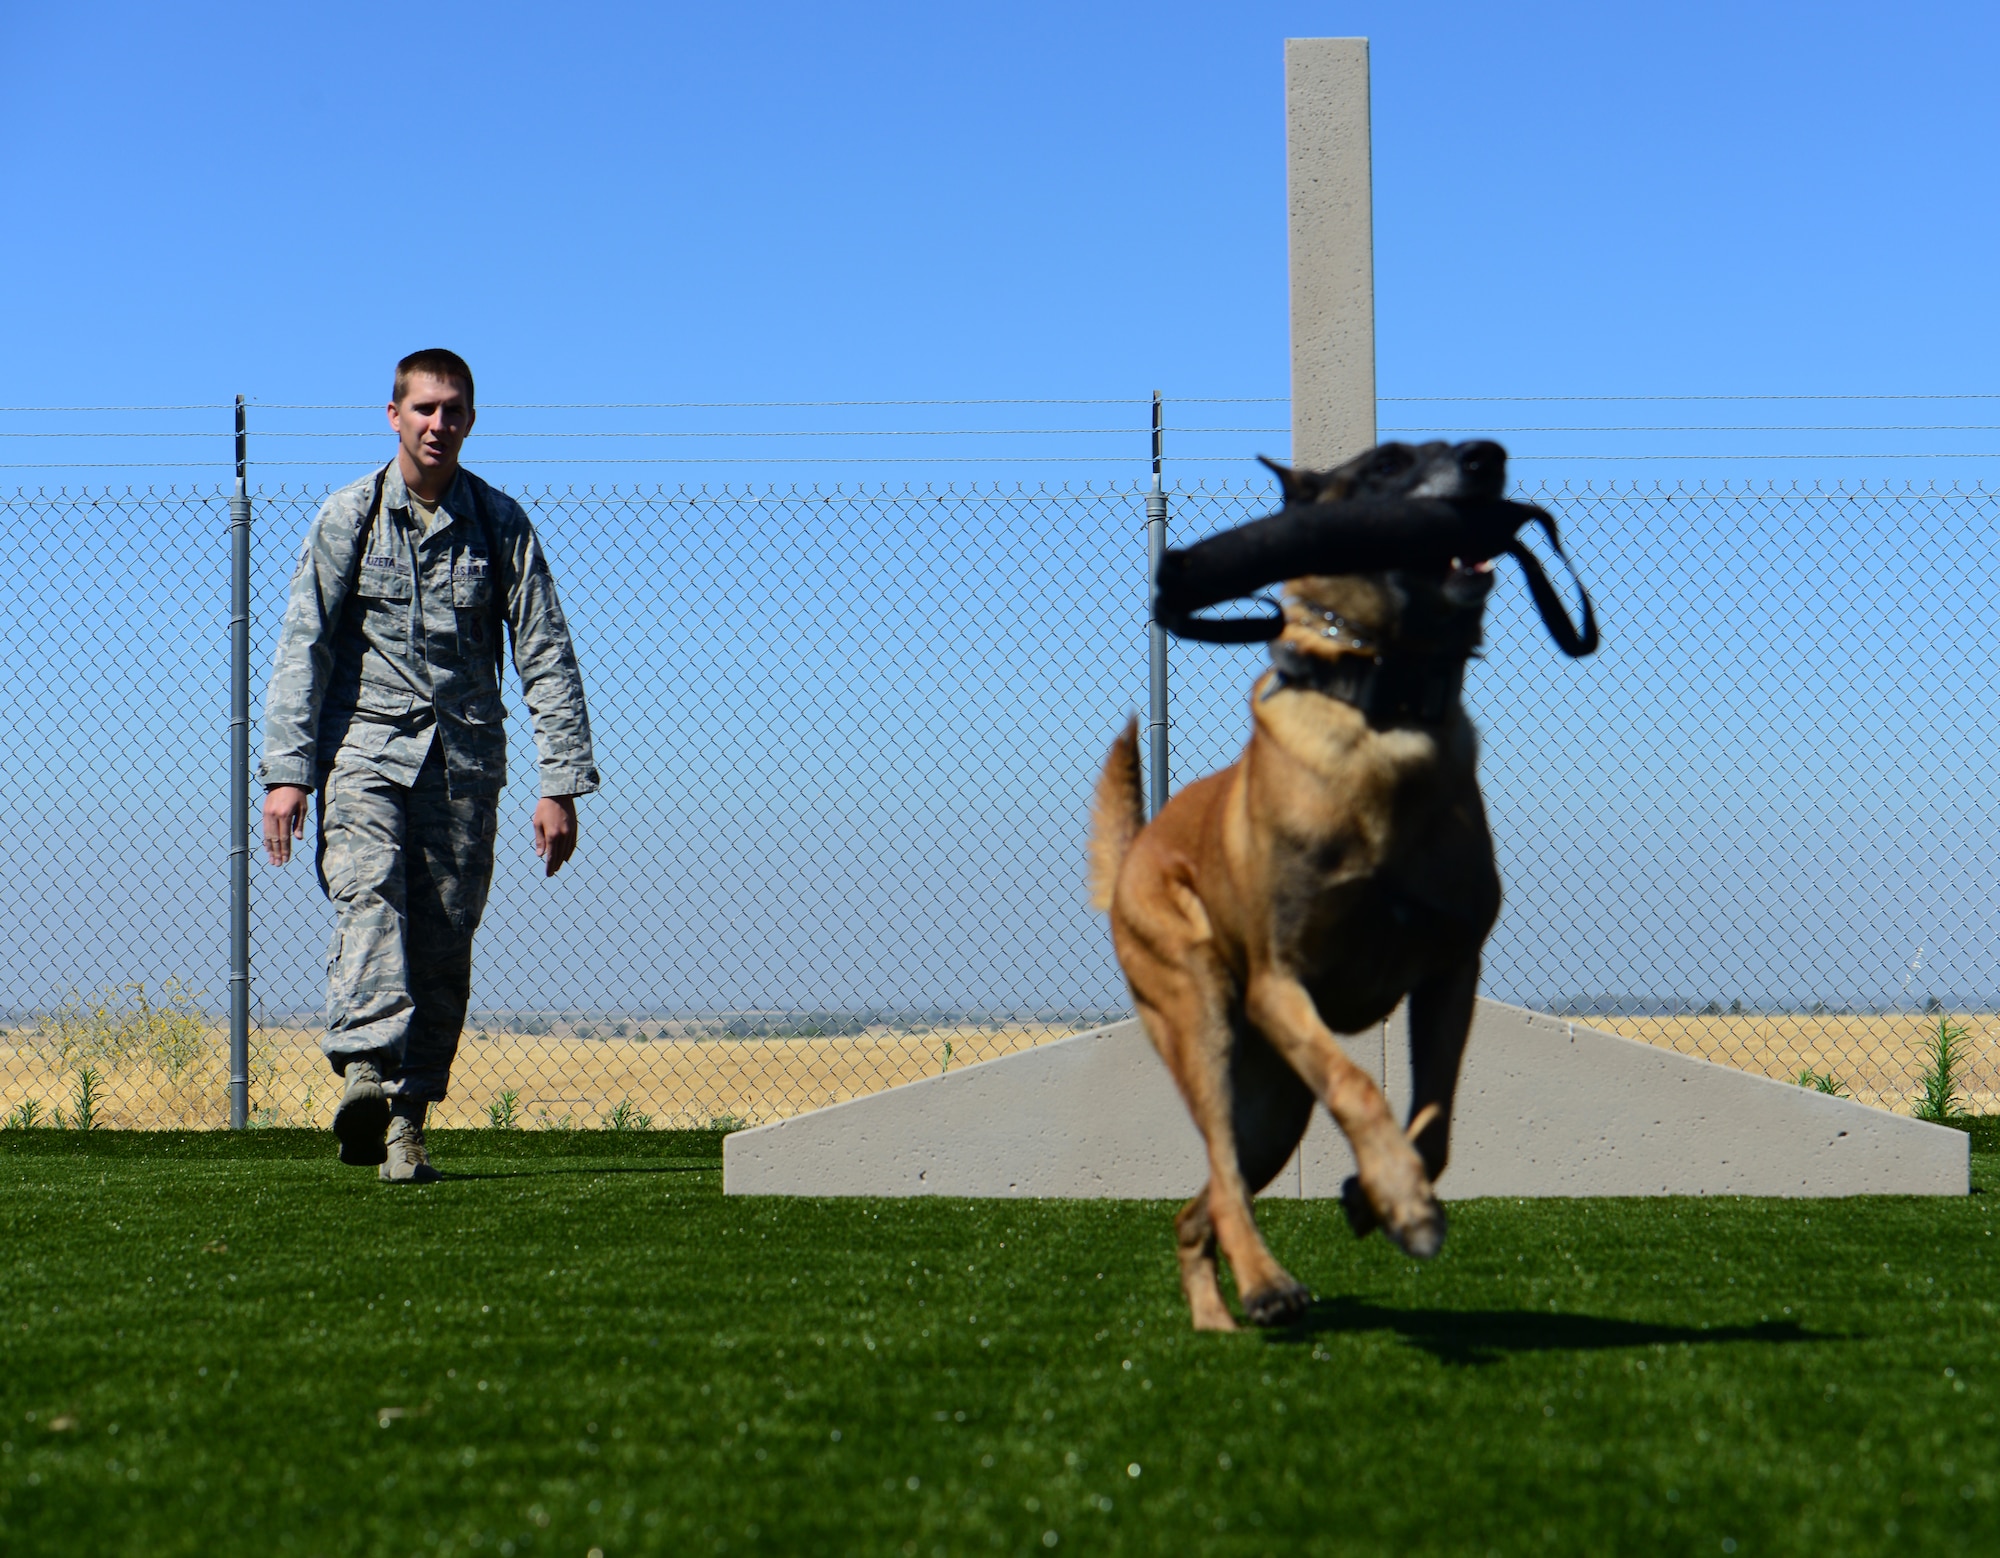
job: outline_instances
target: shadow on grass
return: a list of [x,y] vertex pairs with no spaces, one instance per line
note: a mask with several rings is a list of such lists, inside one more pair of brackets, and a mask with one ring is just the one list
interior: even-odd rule
[[1316,1299],[1296,1325],[1267,1333],[1271,1344],[1297,1345],[1326,1335],[1386,1331],[1448,1363],[1483,1366],[1512,1354],[1553,1351],[1586,1351],[1679,1344],[1710,1344],[1747,1341],[1769,1344],[1789,1344],[1836,1339],[1804,1330],[1793,1320],[1707,1327],[1652,1323],[1557,1312],[1393,1308],[1351,1298]]

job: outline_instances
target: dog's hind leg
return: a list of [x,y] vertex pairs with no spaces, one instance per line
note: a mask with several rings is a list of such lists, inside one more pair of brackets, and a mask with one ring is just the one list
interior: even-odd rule
[[[1291,1158],[1309,1123],[1316,1099],[1295,1071],[1255,1027],[1239,1019],[1230,1055],[1231,1131],[1240,1182],[1251,1197],[1266,1186]],[[1255,1246],[1240,1257],[1237,1249],[1224,1242],[1247,1316],[1260,1325],[1278,1324],[1296,1317],[1310,1300],[1310,1292],[1276,1263],[1253,1220],[1245,1217]]]
[[[1250,1198],[1289,1157],[1310,1118],[1312,1099],[1264,1039],[1242,1021],[1236,979],[1217,954],[1207,908],[1192,886],[1192,866],[1169,832],[1164,842],[1150,830],[1138,837],[1118,875],[1112,910],[1113,940],[1144,1024],[1204,1139],[1210,1167],[1208,1183],[1176,1220],[1182,1279],[1197,1329],[1234,1329],[1217,1281],[1217,1246],[1228,1259],[1251,1319],[1270,1324],[1302,1308],[1309,1295],[1274,1260],[1255,1224]],[[1210,778],[1178,796],[1161,820],[1200,797]],[[1109,793],[1128,795],[1130,789],[1120,782]]]
[[1230,1263],[1248,1317],[1257,1324],[1279,1323],[1302,1310],[1310,1295],[1276,1262],[1256,1225],[1251,1198],[1290,1155],[1310,1116],[1311,1098],[1258,1035],[1233,1029],[1227,1009],[1227,978],[1209,954],[1198,949],[1153,988],[1172,999],[1171,1011],[1142,999],[1138,1009],[1176,1081],[1208,1150],[1209,1183],[1176,1217],[1176,1232],[1183,1285],[1196,1329],[1235,1329],[1217,1282],[1217,1245]]
[[[1268,968],[1253,976],[1245,998],[1248,1014],[1311,1089],[1324,1100],[1354,1151],[1361,1191],[1384,1232],[1407,1253],[1424,1260],[1435,1254],[1443,1243],[1445,1220],[1418,1152],[1396,1126],[1387,1101],[1373,1079],[1352,1062],[1319,1015],[1308,990],[1288,974]],[[1350,1220],[1359,1208],[1349,1207]]]
[[1209,1186],[1205,1186],[1176,1214],[1175,1225],[1181,1282],[1190,1307],[1194,1330],[1232,1332],[1238,1328],[1219,1287],[1217,1260],[1217,1243],[1213,1221],[1209,1208]]
[[[1309,1122],[1314,1100],[1304,1085],[1254,1030],[1239,1028],[1230,1059],[1230,1132],[1240,1184],[1251,1196],[1267,1184],[1292,1155]],[[1176,1231],[1182,1283],[1197,1330],[1234,1331],[1236,1327],[1218,1282],[1216,1222],[1212,1210],[1213,1180],[1176,1215]],[[1294,1318],[1311,1298],[1307,1289],[1289,1276],[1271,1257],[1246,1201],[1246,1221],[1255,1249],[1241,1261],[1230,1255],[1247,1315],[1255,1323],[1266,1326]],[[1244,1271],[1259,1269],[1259,1263],[1268,1268],[1261,1286],[1244,1281]]]

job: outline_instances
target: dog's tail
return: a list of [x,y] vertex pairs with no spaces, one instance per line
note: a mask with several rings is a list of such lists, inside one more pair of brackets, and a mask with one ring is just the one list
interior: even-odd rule
[[1137,725],[1135,716],[1113,743],[1096,787],[1092,808],[1092,825],[1089,849],[1091,902],[1097,910],[1108,913],[1121,864],[1144,821]]

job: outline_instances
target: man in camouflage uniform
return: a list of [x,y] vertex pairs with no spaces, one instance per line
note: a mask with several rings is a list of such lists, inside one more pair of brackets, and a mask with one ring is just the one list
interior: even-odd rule
[[309,529],[292,583],[266,704],[264,843],[270,861],[283,866],[303,831],[309,791],[319,789],[318,877],[338,916],[329,951],[325,1054],[346,1085],[334,1122],[343,1163],[378,1164],[385,1182],[435,1181],[422,1138],[427,1105],[444,1098],[469,999],[471,944],[488,896],[506,754],[499,669],[504,634],[509,636],[539,750],[540,795],[532,820],[535,848],[551,877],[575,850],[575,797],[599,788],[580,672],[547,563],[524,510],[457,462],[474,417],[472,373],[456,354],[432,349],[399,362],[388,414],[400,448],[390,466],[331,495]]

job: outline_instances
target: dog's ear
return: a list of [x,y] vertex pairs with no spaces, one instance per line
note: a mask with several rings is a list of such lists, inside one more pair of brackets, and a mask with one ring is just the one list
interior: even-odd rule
[[1278,479],[1278,489],[1284,496],[1287,509],[1294,504],[1315,504],[1326,496],[1327,473],[1316,470],[1295,470],[1290,466],[1281,466],[1267,454],[1260,454],[1257,462]]
[[1285,507],[1303,506],[1340,500],[1349,496],[1352,485],[1350,469],[1354,461],[1333,471],[1308,471],[1282,465],[1260,454],[1257,459],[1278,477]]
[[1311,473],[1301,474],[1260,454],[1256,458],[1275,475],[1280,485],[1283,501],[1286,506],[1311,502],[1317,493],[1317,482]]

